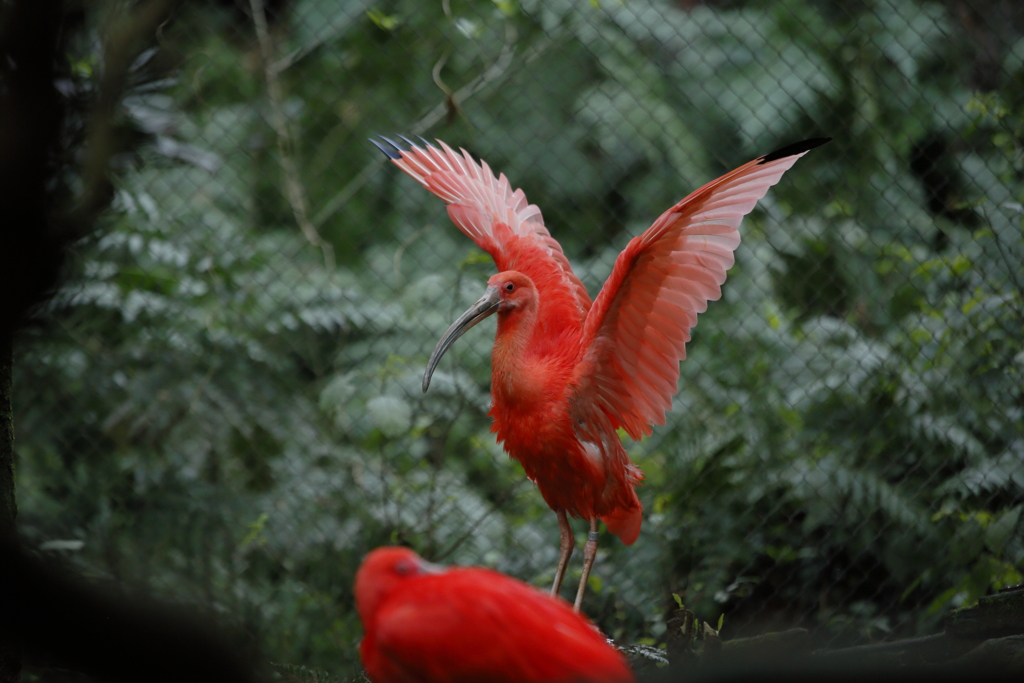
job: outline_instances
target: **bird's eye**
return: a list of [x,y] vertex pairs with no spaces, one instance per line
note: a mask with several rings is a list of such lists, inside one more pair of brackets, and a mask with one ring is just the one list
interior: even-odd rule
[[511,292],[515,289],[515,285],[513,283],[509,282],[510,283],[506,283],[505,287],[506,291]]
[[395,571],[398,575],[403,576],[410,574],[412,571],[412,567],[410,563],[406,562],[400,562],[395,565]]

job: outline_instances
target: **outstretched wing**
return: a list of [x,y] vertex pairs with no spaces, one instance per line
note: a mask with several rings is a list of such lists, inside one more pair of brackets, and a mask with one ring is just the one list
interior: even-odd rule
[[550,236],[538,207],[529,203],[521,189],[513,190],[504,173],[496,177],[485,161],[476,162],[465,149],[458,153],[439,140],[440,150],[427,142],[421,147],[402,137],[411,149],[403,149],[387,138],[382,138],[391,148],[371,140],[396,165],[448,204],[448,214],[457,227],[492,257],[500,271],[514,270],[527,274],[538,288],[542,307],[539,313],[542,325],[561,326],[568,318],[577,324],[581,323],[591,305],[591,300],[584,286],[573,272],[558,242]]
[[678,387],[679,361],[685,358],[685,345],[699,313],[705,312],[708,301],[717,300],[740,241],[738,228],[742,219],[801,155],[831,139],[821,138],[799,142],[754,160],[703,186],[660,216],[648,230],[632,240],[622,252],[585,321],[577,369],[577,402],[591,402],[607,414],[616,428],[621,427],[635,440],[651,433],[651,424],[662,424]]

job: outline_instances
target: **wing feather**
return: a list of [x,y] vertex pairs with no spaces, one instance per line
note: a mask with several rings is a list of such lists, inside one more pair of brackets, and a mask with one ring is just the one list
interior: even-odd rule
[[815,139],[787,147],[749,162],[701,188],[661,215],[648,230],[632,240],[619,256],[611,274],[586,317],[576,371],[575,401],[588,401],[608,415],[613,425],[636,439],[651,433],[651,424],[662,424],[678,385],[679,361],[685,358],[685,346],[698,315],[706,310],[708,301],[717,300],[740,241],[738,228],[742,219],[800,156],[829,139]]
[[458,152],[439,140],[440,148],[425,143],[423,147],[410,143],[408,150],[387,141],[397,152],[392,152],[378,144],[399,168],[448,204],[448,214],[457,227],[493,258],[500,271],[516,270],[530,276],[540,293],[542,326],[553,330],[568,324],[581,324],[592,303],[584,286],[574,273],[558,242],[552,238],[544,224],[540,209],[528,202],[524,192],[513,188],[504,174],[496,175],[485,161],[477,162],[465,149]]

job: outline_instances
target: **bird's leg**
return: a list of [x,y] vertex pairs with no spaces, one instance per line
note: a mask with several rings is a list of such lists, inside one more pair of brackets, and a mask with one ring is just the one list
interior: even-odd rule
[[590,520],[591,526],[587,541],[584,547],[584,560],[581,578],[577,594],[574,605],[574,611],[579,612],[590,572],[596,556],[598,540],[597,521],[597,517]]
[[568,562],[572,554],[575,544],[575,540],[565,510],[558,510],[556,513],[558,518],[560,530],[560,556],[551,592],[551,596],[558,596],[567,567]]

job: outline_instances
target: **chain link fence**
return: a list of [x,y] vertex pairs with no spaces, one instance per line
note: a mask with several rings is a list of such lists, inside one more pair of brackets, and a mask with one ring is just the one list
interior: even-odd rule
[[[593,296],[625,243],[687,192],[754,157],[796,140],[830,134],[835,140],[803,157],[742,224],[742,245],[723,292],[695,328],[669,422],[627,450],[646,475],[644,529],[632,548],[604,533],[584,611],[619,641],[659,644],[676,597],[729,638],[804,625],[824,644],[865,642],[932,631],[945,611],[1020,580],[1024,555],[1023,233],[1024,7],[1008,1],[529,1],[226,0],[182,5],[138,64],[121,112],[141,141],[121,169],[114,204],[101,230],[78,246],[75,272],[51,305],[46,332],[32,333],[16,360],[18,491],[23,537],[91,573],[208,609],[261,639],[272,661],[344,672],[359,666],[351,582],[362,555],[380,544],[407,543],[433,561],[487,565],[543,587],[551,580],[559,547],[556,518],[488,430],[491,326],[471,331],[448,353],[426,395],[418,388],[427,356],[447,324],[480,294],[494,264],[451,225],[441,202],[387,163],[365,138],[394,132],[440,139],[485,160],[535,203]],[[102,51],[85,46],[72,65],[80,88],[102,72]]]

